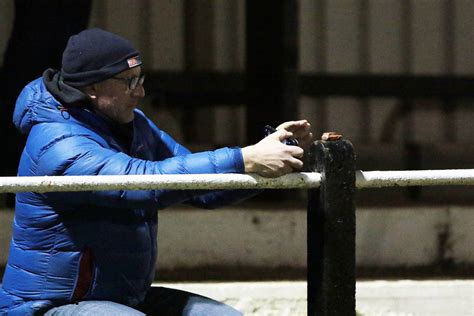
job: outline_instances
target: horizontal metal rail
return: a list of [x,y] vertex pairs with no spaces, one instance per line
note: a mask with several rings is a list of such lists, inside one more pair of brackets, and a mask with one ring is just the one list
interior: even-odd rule
[[474,169],[449,169],[445,170],[421,170],[399,171],[356,171],[356,185],[357,189],[372,188],[390,187],[423,186],[450,185],[474,185]]
[[[422,97],[447,98],[474,98],[474,76],[462,76],[442,75],[438,76],[426,75],[414,75],[394,74],[390,75],[366,74],[347,74],[302,72],[298,74],[298,89],[301,95],[320,97],[330,96],[381,97],[417,98]],[[241,72],[185,72],[163,71],[151,71],[147,76],[147,92],[160,97],[166,96],[166,102],[178,105],[198,105],[202,104],[213,105],[231,104],[236,105],[245,104],[247,100],[246,93],[246,74]]]
[[296,188],[305,189],[318,187],[322,178],[319,173],[293,173],[277,178],[267,178],[256,175],[246,174],[202,174],[170,175],[114,175],[92,176],[48,176],[26,177],[0,177],[0,193],[28,192],[28,191],[41,193],[46,192],[85,191],[114,190],[169,189],[178,190],[199,190],[203,189],[207,190],[220,189],[283,189]]
[[[29,191],[42,193],[49,192],[115,190],[135,190],[158,189],[191,190],[238,189],[306,189],[319,187],[321,182],[321,173],[293,173],[277,178],[267,178],[252,174],[198,174],[176,175],[115,175],[93,176],[48,176],[26,177],[0,177],[0,193],[6,193],[25,192]],[[357,189],[371,188],[413,186],[458,185],[474,185],[474,169],[450,169],[446,170],[387,171],[356,171],[356,185]]]

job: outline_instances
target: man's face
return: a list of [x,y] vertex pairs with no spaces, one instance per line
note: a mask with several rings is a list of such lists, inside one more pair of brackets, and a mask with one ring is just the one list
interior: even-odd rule
[[139,101],[146,95],[142,85],[138,84],[135,89],[130,89],[127,80],[141,75],[142,68],[139,66],[125,71],[114,76],[114,78],[110,78],[95,85],[96,98],[93,102],[96,110],[113,121],[119,123],[130,123],[134,118],[133,110],[137,107]]

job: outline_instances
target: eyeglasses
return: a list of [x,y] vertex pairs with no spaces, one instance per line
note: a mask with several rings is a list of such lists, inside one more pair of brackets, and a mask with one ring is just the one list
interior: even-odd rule
[[137,76],[129,78],[111,77],[111,79],[113,79],[121,81],[128,84],[128,88],[131,90],[135,90],[137,87],[138,86],[142,86],[144,82],[145,78],[145,74],[141,74],[140,76]]

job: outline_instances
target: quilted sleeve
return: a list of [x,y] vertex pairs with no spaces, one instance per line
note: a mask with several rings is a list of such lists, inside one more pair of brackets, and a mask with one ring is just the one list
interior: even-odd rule
[[[223,148],[213,151],[209,151],[192,154],[188,153],[170,157],[160,161],[150,161],[133,158],[123,153],[114,151],[103,147],[94,140],[82,135],[74,135],[69,137],[65,136],[52,142],[41,154],[38,159],[36,175],[130,175],[153,174],[187,174],[210,173],[237,173],[243,171],[241,153],[239,148]],[[196,196],[201,201],[193,204],[206,204],[206,200],[202,200],[203,192],[195,190],[111,190],[105,191],[84,192],[71,194],[78,203],[92,203],[98,205],[131,208],[153,207],[162,208],[173,204],[193,200]],[[213,198],[209,199],[209,203],[215,200],[220,193]]]
[[[200,208],[214,209],[222,206],[235,204],[259,194],[263,190],[257,190],[214,190],[213,191],[205,190],[198,192],[196,190],[189,200],[184,202]],[[159,129],[149,120],[148,123],[152,130],[155,138],[160,140],[164,144],[165,150],[159,150],[161,156],[163,152],[167,153],[167,158],[174,157],[186,156],[191,153],[188,149],[177,142],[169,135],[165,132]],[[240,148],[235,147],[230,150],[209,152],[207,153],[214,153],[214,157],[210,155],[211,161],[234,161],[235,170],[229,172],[244,173],[244,164]],[[213,168],[211,164],[208,168],[199,173],[226,173],[226,171]],[[196,160],[196,167],[200,165],[205,166],[206,160]]]

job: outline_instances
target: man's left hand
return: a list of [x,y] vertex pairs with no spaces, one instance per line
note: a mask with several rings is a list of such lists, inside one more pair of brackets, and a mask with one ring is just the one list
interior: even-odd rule
[[279,125],[276,130],[284,129],[288,131],[293,133],[293,138],[297,139],[299,143],[299,146],[305,150],[307,150],[311,144],[313,140],[313,135],[311,131],[311,127],[310,123],[306,120],[299,120],[297,121],[291,121],[285,122]]

